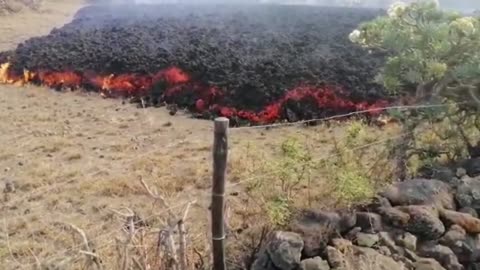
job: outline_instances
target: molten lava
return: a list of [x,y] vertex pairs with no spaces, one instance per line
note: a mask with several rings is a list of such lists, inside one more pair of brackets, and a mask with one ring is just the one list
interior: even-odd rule
[[[38,74],[38,78],[42,84],[52,88],[64,87],[69,88],[75,88],[81,85],[82,81],[82,77],[77,74],[73,72],[68,71],[64,72],[51,72],[39,71]],[[36,77],[34,74],[32,78]]]
[[364,111],[371,116],[378,116],[381,112],[381,108],[385,107],[388,103],[385,101],[378,101],[372,104],[368,104],[367,102],[356,103],[346,98],[342,97],[337,93],[341,93],[341,89],[336,89],[328,87],[323,88],[319,88],[308,86],[301,86],[293,89],[289,91],[279,100],[267,106],[261,111],[257,113],[251,111],[239,110],[227,107],[216,107],[216,109],[220,111],[220,115],[228,117],[237,117],[248,120],[255,123],[270,123],[281,120],[282,110],[285,104],[289,101],[301,101],[305,99],[310,99],[315,101],[318,110],[322,110],[326,109],[337,112],[343,112]]
[[225,96],[224,92],[219,88],[207,85],[196,81],[186,72],[177,67],[173,67],[159,71],[155,74],[117,74],[102,75],[69,71],[58,72],[41,70],[33,71],[24,70],[23,74],[14,74],[10,69],[10,63],[0,64],[0,83],[22,85],[28,83],[35,83],[57,89],[69,88],[74,89],[89,85],[99,91],[103,96],[112,97],[146,96],[156,85],[161,84],[163,88],[161,99],[173,102],[180,96],[188,94],[196,100],[189,106],[198,113],[211,112],[221,116],[243,119],[255,124],[263,124],[270,123],[280,120],[283,116],[282,110],[288,101],[300,102],[307,99],[314,101],[315,108],[320,111],[324,110],[339,113],[359,111],[366,111],[371,116],[376,116],[380,114],[380,108],[386,106],[388,102],[380,100],[374,103],[360,102],[356,103],[346,97],[338,87],[328,87],[300,86],[290,90],[279,100],[268,105],[258,112],[238,109],[222,105],[222,100]]

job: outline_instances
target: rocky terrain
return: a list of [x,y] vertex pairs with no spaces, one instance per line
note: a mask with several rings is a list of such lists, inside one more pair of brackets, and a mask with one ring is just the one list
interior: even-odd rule
[[259,254],[252,269],[279,269],[284,270],[303,269],[307,270],[350,269],[390,269],[443,270],[480,269],[480,220],[478,216],[480,209],[480,158],[474,158],[462,162],[453,168],[439,168],[432,179],[418,178],[396,183],[385,189],[370,204],[358,207],[353,211],[326,211],[308,210],[300,213],[291,226],[289,231],[278,231],[272,234],[270,239]]

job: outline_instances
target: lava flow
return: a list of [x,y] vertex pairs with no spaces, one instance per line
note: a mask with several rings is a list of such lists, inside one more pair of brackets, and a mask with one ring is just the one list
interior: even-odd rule
[[[188,104],[182,104],[196,113],[212,113],[216,115],[245,120],[253,124],[263,124],[272,123],[286,118],[285,111],[291,102],[297,102],[302,110],[309,110],[314,111],[306,118],[312,118],[322,112],[330,112],[328,116],[340,113],[347,113],[357,111],[366,111],[368,116],[378,116],[381,112],[381,108],[389,103],[382,100],[372,103],[364,102],[354,102],[342,94],[342,90],[337,87],[322,86],[324,87],[300,86],[286,92],[282,98],[265,106],[261,111],[244,110],[224,105],[225,95],[221,89],[193,80],[190,75],[177,67],[173,67],[160,71],[153,75],[123,74],[116,75],[112,74],[104,76],[93,74],[70,71],[56,72],[42,70],[36,71],[25,70],[21,76],[10,71],[10,63],[5,63],[0,66],[0,83],[22,85],[29,83],[42,85],[59,90],[64,89],[75,89],[85,87],[90,87],[100,92],[103,97],[119,97],[148,96],[156,86],[161,85],[162,89],[160,99],[171,103],[175,103],[184,96],[188,96]],[[305,109],[302,102],[308,102],[311,107]],[[294,120],[306,120],[298,118]]]

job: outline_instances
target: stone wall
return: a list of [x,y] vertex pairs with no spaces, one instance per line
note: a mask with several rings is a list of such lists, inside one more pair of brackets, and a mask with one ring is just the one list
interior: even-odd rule
[[356,207],[354,210],[330,211],[305,210],[295,218],[288,231],[277,231],[273,233],[257,257],[252,269],[279,270],[322,270],[337,269],[354,270],[399,269],[434,270],[469,270],[480,269],[480,220],[478,216],[480,209],[480,158],[466,160],[453,168],[438,168],[431,171],[428,178],[418,178],[392,184],[372,200],[368,205]]

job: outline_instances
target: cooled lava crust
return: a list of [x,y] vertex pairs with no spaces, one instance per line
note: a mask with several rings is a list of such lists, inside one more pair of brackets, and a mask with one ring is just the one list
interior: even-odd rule
[[[286,119],[294,121],[319,117],[382,106],[387,98],[384,89],[372,81],[384,60],[384,56],[370,53],[348,41],[348,34],[360,24],[382,14],[379,10],[301,6],[248,5],[100,5],[85,7],[77,13],[72,22],[59,29],[55,29],[47,36],[29,39],[13,51],[0,53],[0,62],[11,62],[11,73],[20,76],[25,68],[37,74],[33,81],[57,88],[78,86],[89,89],[100,90],[115,95],[144,97],[149,104],[156,105],[166,102],[187,108],[197,116],[208,117],[222,115],[252,123],[266,123]],[[105,80],[110,74],[114,74],[109,85],[105,91]]]

